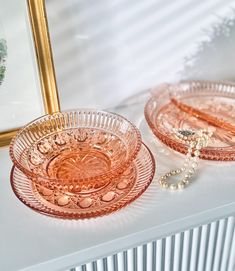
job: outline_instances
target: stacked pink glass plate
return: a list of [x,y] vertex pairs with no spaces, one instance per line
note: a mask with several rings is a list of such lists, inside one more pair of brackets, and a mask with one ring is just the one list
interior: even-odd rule
[[185,81],[178,84],[166,84],[161,86],[161,88],[154,91],[152,96],[148,101],[145,107],[145,117],[154,134],[165,144],[173,149],[182,153],[186,153],[188,148],[187,144],[182,143],[179,139],[176,138],[173,132],[173,128],[181,129],[185,130],[189,129],[196,130],[205,129],[214,133],[207,147],[201,150],[200,158],[209,160],[228,161],[235,160],[235,85],[230,83],[211,81]]
[[82,109],[79,110],[46,115],[30,123],[22,129],[18,133],[11,143],[10,148],[10,155],[14,164],[11,175],[12,188],[16,195],[24,204],[37,211],[51,216],[72,219],[95,217],[109,213],[121,208],[134,200],[142,194],[151,182],[154,174],[154,160],[148,149],[141,141],[140,133],[134,125],[124,118],[116,114],[95,110]]

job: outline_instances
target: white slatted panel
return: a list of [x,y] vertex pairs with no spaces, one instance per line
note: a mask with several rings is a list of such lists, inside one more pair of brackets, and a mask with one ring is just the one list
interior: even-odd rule
[[69,271],[235,271],[235,217],[231,216],[211,223],[190,229],[162,239],[147,243],[107,257],[72,269]]

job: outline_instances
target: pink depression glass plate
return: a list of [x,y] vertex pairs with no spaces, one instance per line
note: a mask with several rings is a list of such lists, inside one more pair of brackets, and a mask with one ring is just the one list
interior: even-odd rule
[[227,126],[235,127],[235,84],[219,82],[195,81],[186,81],[175,85],[165,85],[160,89],[155,91],[145,106],[145,117],[154,134],[164,143],[173,149],[182,153],[186,153],[187,149],[186,145],[177,140],[172,131],[173,128],[188,129],[207,129],[213,132],[213,135],[209,143],[208,147],[204,148],[201,152],[200,158],[211,160],[215,160],[228,161],[235,160],[235,136],[234,132],[220,127],[187,112],[182,110],[172,102],[172,98],[181,103],[195,109],[199,110],[206,116],[227,124]]
[[70,194],[61,192],[58,190],[49,189],[30,181],[18,168],[14,167],[12,168],[11,179],[12,188],[16,196],[26,205],[36,211],[46,215],[66,219],[80,219],[101,216],[115,211],[125,206],[133,201],[137,198],[147,189],[153,178],[155,170],[155,163],[152,155],[148,148],[143,144],[137,157],[126,171],[107,186],[104,188],[92,193],[84,193]]

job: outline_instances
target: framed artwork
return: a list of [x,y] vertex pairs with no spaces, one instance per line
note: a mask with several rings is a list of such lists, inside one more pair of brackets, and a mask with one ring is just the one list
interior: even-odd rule
[[59,110],[59,103],[53,63],[47,24],[45,6],[44,0],[26,0],[22,1],[8,0],[9,1],[0,0],[1,7],[0,12],[0,146],[7,145],[18,129],[30,121],[46,113],[51,113]]

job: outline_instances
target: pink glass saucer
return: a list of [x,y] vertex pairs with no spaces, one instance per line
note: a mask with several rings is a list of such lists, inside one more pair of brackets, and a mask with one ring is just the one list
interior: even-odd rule
[[18,168],[14,167],[12,168],[11,177],[11,183],[13,191],[20,201],[32,209],[46,215],[66,219],[80,219],[101,216],[115,211],[125,206],[133,201],[137,198],[147,189],[153,178],[155,170],[155,164],[153,156],[147,147],[143,143],[140,152],[129,168],[106,187],[92,193],[65,194],[59,191],[49,189],[30,181]]
[[195,130],[202,129],[207,129],[213,132],[213,135],[209,143],[208,147],[204,148],[201,152],[200,158],[211,160],[215,160],[228,161],[235,160],[235,134],[229,131],[211,124],[204,120],[185,112],[178,108],[175,104],[171,102],[172,98],[191,107],[196,108],[207,115],[216,118],[234,126],[235,124],[235,85],[228,83],[200,81],[187,81],[174,85],[164,85],[159,89],[153,92],[152,96],[147,103],[145,107],[145,117],[154,134],[164,143],[173,149],[182,153],[187,153],[187,146],[176,138],[172,132],[173,128],[182,129],[191,129]]

